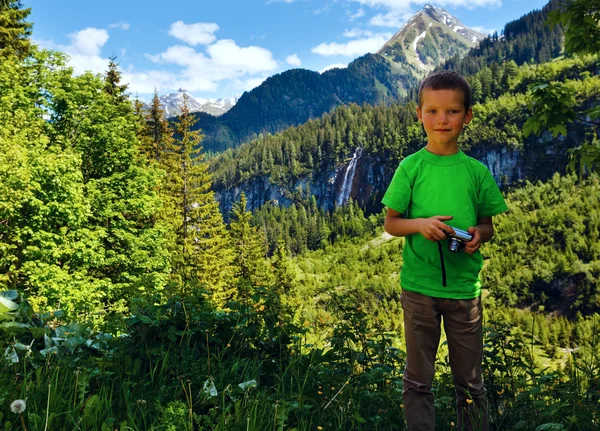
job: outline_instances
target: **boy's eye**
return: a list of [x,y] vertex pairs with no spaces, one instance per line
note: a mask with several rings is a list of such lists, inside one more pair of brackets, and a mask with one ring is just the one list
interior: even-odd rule
[[436,112],[436,110],[435,110],[429,109],[431,110],[426,111],[431,114],[435,114]]

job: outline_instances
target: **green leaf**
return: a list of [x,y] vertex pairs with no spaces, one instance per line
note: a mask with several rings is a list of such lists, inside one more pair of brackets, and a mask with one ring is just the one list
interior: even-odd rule
[[562,424],[558,423],[548,423],[540,425],[536,429],[536,431],[560,431],[565,430],[565,428]]

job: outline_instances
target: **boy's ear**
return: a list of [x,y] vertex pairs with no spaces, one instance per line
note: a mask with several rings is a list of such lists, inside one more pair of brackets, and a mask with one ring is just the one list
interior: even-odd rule
[[467,112],[465,118],[464,122],[465,126],[467,124],[471,121],[473,116],[472,107],[470,107]]
[[416,107],[416,111],[418,118],[419,122],[422,122],[422,116],[421,111],[419,106]]

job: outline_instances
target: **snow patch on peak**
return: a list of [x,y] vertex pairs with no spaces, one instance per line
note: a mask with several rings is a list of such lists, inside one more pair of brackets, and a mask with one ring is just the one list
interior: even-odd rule
[[420,67],[424,68],[426,67],[424,63],[421,60],[417,51],[417,45],[419,40],[425,38],[426,34],[426,31],[423,31],[420,35],[416,37],[412,44],[413,50],[416,53],[418,62],[419,62]]

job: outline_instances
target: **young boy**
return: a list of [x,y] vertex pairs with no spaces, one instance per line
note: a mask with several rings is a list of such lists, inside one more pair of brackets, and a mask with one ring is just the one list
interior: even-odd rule
[[[507,210],[502,194],[488,169],[481,163],[465,155],[458,147],[458,139],[463,127],[472,120],[470,87],[464,78],[454,72],[442,71],[428,75],[422,82],[419,91],[418,119],[423,125],[428,138],[426,146],[400,163],[382,201],[388,208],[384,227],[390,235],[406,237],[401,275],[401,300],[404,313],[406,352],[407,356],[404,374],[404,405],[408,430],[435,430],[435,415],[431,387],[434,375],[434,365],[440,337],[440,324],[443,317],[456,395],[458,429],[488,429],[487,410],[481,368],[483,355],[481,285],[479,274],[483,262],[479,249],[482,242],[490,241],[494,233],[492,217]],[[458,253],[449,251],[446,239],[449,234],[455,234],[454,228],[468,231],[473,236]]]

